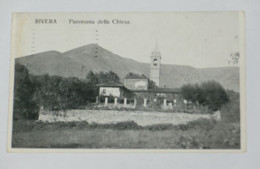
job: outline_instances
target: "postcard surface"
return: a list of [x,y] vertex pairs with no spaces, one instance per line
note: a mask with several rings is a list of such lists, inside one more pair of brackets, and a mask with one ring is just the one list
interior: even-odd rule
[[9,108],[8,152],[242,152],[246,151],[245,48],[245,23],[244,12],[177,12],[89,13],[14,13],[12,24],[11,62]]

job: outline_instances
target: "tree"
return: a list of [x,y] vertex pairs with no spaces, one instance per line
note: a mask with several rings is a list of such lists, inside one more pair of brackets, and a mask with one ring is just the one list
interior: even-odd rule
[[187,84],[182,86],[181,89],[182,96],[186,99],[204,106],[208,106],[210,109],[214,111],[220,109],[222,105],[228,102],[228,98],[227,94],[225,90],[218,82],[214,81],[207,81],[209,82],[205,82],[199,85],[197,84]]
[[142,75],[131,72],[130,72],[125,76],[128,77],[138,77],[147,78],[143,73]]
[[194,96],[196,89],[194,85],[190,84],[186,84],[181,87],[182,95],[185,99],[192,101],[197,100],[197,98],[194,98]]
[[23,65],[19,64],[15,64],[15,70],[14,89],[14,98],[13,117],[15,119],[36,119],[38,118],[38,114],[39,108],[34,99],[35,86],[30,79],[29,74],[27,68]]
[[201,88],[204,95],[205,95],[205,99],[203,104],[207,105],[213,110],[217,110],[221,108],[221,106],[227,102],[228,102],[228,96],[224,88],[218,82],[214,81],[210,81],[202,83],[200,88]]
[[118,75],[112,71],[108,71],[110,72],[107,72],[103,73],[105,72],[100,72],[99,76],[101,84],[102,83],[106,83],[113,82],[120,83],[120,79]]
[[159,87],[155,84],[155,82],[149,79],[148,80],[148,89],[154,89]]
[[113,82],[120,83],[120,79],[118,75],[112,71],[106,72],[100,71],[102,72],[97,73],[93,73],[91,70],[87,75],[86,80],[94,85],[96,85],[102,83],[106,83]]
[[41,76],[35,76],[36,91],[36,95],[37,101],[39,105],[44,107],[44,109],[51,110],[62,110],[73,109],[81,107],[86,105],[88,102],[93,101],[94,96],[94,91],[91,84],[89,83],[84,82],[75,77],[65,78],[58,76],[52,76],[45,75]]
[[98,73],[95,73],[91,71],[87,74],[86,79],[86,81],[88,85],[88,87],[92,90],[94,95],[97,96],[98,94],[98,86],[97,86],[98,84],[109,83],[113,82],[120,83],[120,79],[118,75],[112,71],[106,72],[104,72],[102,71]]

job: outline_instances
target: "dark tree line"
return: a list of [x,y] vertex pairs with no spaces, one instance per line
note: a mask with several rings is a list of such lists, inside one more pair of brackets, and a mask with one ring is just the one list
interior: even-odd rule
[[109,72],[103,72],[97,73],[89,72],[85,80],[81,80],[76,77],[72,77],[66,78],[58,76],[41,75],[39,76],[29,74],[27,68],[23,65],[15,64],[15,71],[14,94],[14,119],[38,119],[39,110],[42,108],[46,110],[63,110],[79,108],[83,108],[89,103],[95,101],[95,96],[97,96],[98,92],[97,84],[101,83],[114,82],[119,82],[119,78],[118,75],[111,71]]
[[112,71],[106,72],[102,72],[102,71],[98,73],[95,73],[91,71],[87,74],[86,80],[88,81],[86,82],[89,82],[93,84],[99,84],[113,82],[120,83],[120,79],[118,75]]
[[69,78],[65,78],[58,76],[54,76],[45,75],[41,76],[32,76],[32,80],[35,85],[35,93],[34,93],[36,101],[39,105],[41,107],[48,110],[65,110],[70,109],[79,108],[85,105],[89,102],[95,99],[93,89],[92,89],[90,84],[84,82],[79,79],[74,77]]
[[186,99],[200,105],[207,106],[212,110],[215,111],[215,110],[219,110],[223,104],[227,103],[229,99],[228,98],[227,92],[225,90],[218,82],[214,81],[210,81],[199,84],[191,84],[183,85],[181,88],[182,96]]

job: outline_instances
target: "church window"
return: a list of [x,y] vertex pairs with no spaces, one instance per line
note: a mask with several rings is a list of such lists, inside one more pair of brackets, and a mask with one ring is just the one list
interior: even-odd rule
[[156,66],[157,66],[158,62],[158,60],[156,59],[153,60],[153,65]]
[[106,89],[103,89],[102,94],[105,95],[106,93]]

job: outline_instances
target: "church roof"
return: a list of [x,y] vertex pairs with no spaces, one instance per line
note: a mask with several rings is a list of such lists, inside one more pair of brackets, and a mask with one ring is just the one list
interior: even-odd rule
[[178,88],[156,88],[148,90],[151,92],[158,93],[173,93],[180,92],[180,89]]
[[120,83],[114,82],[106,82],[108,83],[97,84],[97,86],[102,87],[124,87],[124,85]]
[[160,51],[159,50],[157,40],[156,41],[155,48],[152,52],[152,55],[161,55]]
[[149,79],[144,75],[133,74],[129,74],[125,76],[125,79]]
[[140,92],[143,93],[141,92],[146,93],[179,93],[181,90],[178,88],[153,88],[155,89],[141,90],[131,90],[131,91],[136,92]]

